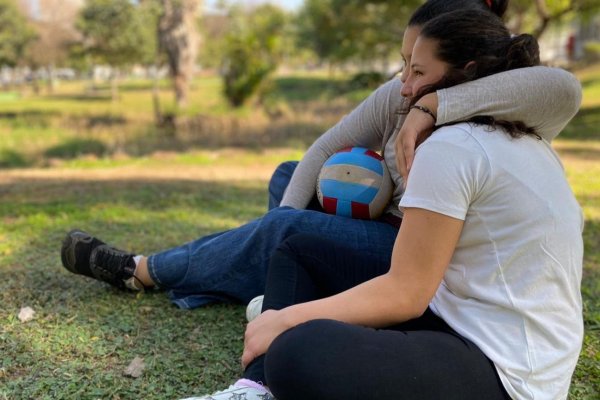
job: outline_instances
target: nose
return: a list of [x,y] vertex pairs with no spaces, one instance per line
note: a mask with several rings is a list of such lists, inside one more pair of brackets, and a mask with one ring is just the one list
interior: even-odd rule
[[405,83],[408,77],[408,71],[409,71],[407,67],[405,65],[402,69],[400,76],[400,78],[401,82]]
[[412,85],[410,81],[410,80],[407,79],[402,81],[403,83],[401,91],[401,95],[408,98],[412,96]]

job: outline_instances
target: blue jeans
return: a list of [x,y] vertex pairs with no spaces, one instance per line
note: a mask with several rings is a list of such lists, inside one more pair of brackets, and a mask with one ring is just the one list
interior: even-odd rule
[[277,207],[296,163],[284,163],[275,172],[269,186],[269,207],[274,206],[265,215],[237,228],[209,235],[175,248],[152,255],[148,258],[149,273],[158,286],[166,290],[173,303],[182,308],[194,308],[213,302],[241,302],[245,304],[256,296],[263,294],[271,255],[286,238],[297,233],[311,233],[327,239],[341,242],[363,254],[378,261],[389,262],[398,229],[385,222],[361,220],[336,216],[313,210],[300,210],[289,207]]

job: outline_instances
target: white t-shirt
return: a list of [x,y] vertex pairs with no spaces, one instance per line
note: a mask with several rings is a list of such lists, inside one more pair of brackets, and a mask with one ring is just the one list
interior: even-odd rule
[[408,184],[399,206],[426,209],[465,221],[456,249],[440,286],[430,304],[431,309],[459,333],[475,343],[492,360],[509,395],[516,399],[566,399],[572,374],[576,365],[583,337],[582,304],[580,290],[583,250],[582,236],[583,220],[581,210],[565,178],[562,164],[548,142],[531,136],[514,139],[502,131],[491,131],[491,127],[462,123],[457,125],[439,128],[417,151]]

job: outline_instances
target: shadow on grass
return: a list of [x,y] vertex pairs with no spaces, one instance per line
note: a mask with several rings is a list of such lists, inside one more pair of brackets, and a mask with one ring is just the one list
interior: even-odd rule
[[589,79],[585,79],[581,80],[581,84],[584,89],[594,85],[600,83],[600,79],[596,78],[587,78]]
[[101,115],[96,115],[87,117],[87,128],[92,129],[98,127],[108,127],[121,126],[127,124],[127,119],[122,116],[117,116],[109,114],[103,114]]
[[[216,230],[223,230],[261,214],[266,207],[265,183],[140,179],[85,182],[74,180],[25,178],[12,183],[0,206],[0,299],[3,305],[0,315],[2,354],[1,394],[10,398],[41,398],[50,395],[54,398],[109,398],[134,399],[147,397],[148,391],[157,398],[176,398],[213,391],[227,385],[240,374],[239,357],[243,340],[244,322],[242,306],[212,306],[189,312],[172,307],[163,292],[138,295],[118,291],[102,283],[67,272],[60,264],[59,250],[63,234],[72,227],[86,228],[115,245],[146,254],[183,243]],[[136,356],[143,357],[146,365],[143,375],[136,380],[123,376],[124,369]],[[15,317],[20,307],[31,306],[36,312],[35,320],[22,325]],[[3,245],[4,235],[9,236],[9,251]],[[231,199],[244,199],[243,203]]]
[[53,118],[61,115],[60,111],[52,111],[29,109],[31,110],[14,111],[0,112],[0,122],[4,122],[15,128],[27,127],[46,128],[50,126],[51,121]]
[[561,133],[559,137],[566,139],[575,139],[585,141],[596,141],[600,140],[600,107],[590,107],[581,109],[565,129]]
[[44,97],[46,100],[51,102],[56,101],[68,101],[87,102],[92,103],[96,102],[100,103],[104,103],[112,101],[111,93],[107,93],[103,92],[96,92],[73,94],[55,94],[48,96]]
[[[163,293],[147,293],[142,295],[120,292],[96,281],[70,274],[61,267],[59,259],[60,240],[70,227],[88,228],[112,244],[148,254],[157,249],[173,246],[209,233],[215,227],[206,225],[198,210],[210,215],[247,220],[264,212],[266,190],[260,182],[246,187],[244,182],[227,182],[145,179],[84,182],[73,180],[26,178],[12,185],[0,205],[0,219],[6,239],[18,244],[0,258],[0,288],[3,364],[0,386],[7,398],[41,398],[50,394],[56,398],[110,398],[133,399],[145,397],[150,393],[157,398],[178,398],[194,394],[210,393],[227,385],[239,375],[239,356],[243,340],[243,306],[212,306],[188,312],[171,307]],[[586,270],[583,290],[586,324],[590,344],[585,347],[575,376],[577,388],[581,393],[593,393],[597,378],[594,358],[587,355],[597,351],[597,331],[593,331],[598,311],[598,286],[597,255],[600,251],[600,221],[590,221],[586,228]],[[122,372],[135,356],[143,357],[147,366],[139,379],[124,378]],[[21,325],[14,316],[23,305],[36,309],[36,319]],[[169,210],[180,210],[173,214],[164,214]]]
[[8,149],[2,149],[0,152],[0,169],[15,168],[21,168],[26,167],[30,165],[30,163],[25,156],[21,153],[14,150]]
[[283,78],[279,78],[275,80],[276,90],[276,96],[284,99],[289,102],[303,102],[321,99],[323,96],[332,95],[337,95],[343,93],[348,90],[348,82],[343,80],[331,80],[325,77],[321,78],[317,77],[287,77]]
[[[11,217],[26,218],[31,215],[44,214],[50,216],[63,215],[68,221],[70,214],[89,217],[88,212],[108,209],[107,218],[115,217],[109,214],[112,207],[122,210],[132,209],[136,212],[161,212],[171,209],[188,209],[201,213],[211,212],[213,216],[246,220],[266,212],[267,195],[266,184],[256,180],[249,182],[239,180],[230,182],[176,179],[153,179],[133,176],[115,180],[78,180],[55,178],[21,178],[17,181],[0,183],[0,191],[5,192],[4,201],[0,203],[0,217]],[[191,226],[202,226],[204,221],[194,221]],[[244,205],[230,199],[245,199]],[[132,228],[138,222],[131,221]],[[12,197],[20,201],[11,202]],[[120,220],[125,216],[118,214]],[[189,230],[185,226],[182,231]]]
[[107,146],[102,141],[93,139],[72,139],[65,142],[47,149],[44,154],[45,156],[50,158],[71,159],[84,155],[93,155],[99,157],[107,153]]

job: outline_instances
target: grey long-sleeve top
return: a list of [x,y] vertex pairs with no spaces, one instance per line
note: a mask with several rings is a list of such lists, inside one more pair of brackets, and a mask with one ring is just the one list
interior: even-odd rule
[[[539,66],[508,71],[438,91],[437,124],[441,125],[481,115],[486,115],[506,120],[523,121],[526,125],[534,127],[544,140],[550,141],[556,137],[578,110],[581,100],[581,85],[575,77],[565,70]],[[399,111],[406,110],[408,99],[401,96],[402,82],[396,77],[380,87],[350,113],[322,135],[310,146],[295,171],[283,197],[281,205],[301,209],[306,207],[315,194],[317,177],[324,162],[335,152],[348,146],[359,146],[381,151],[394,183],[393,197],[386,211],[402,217],[398,205],[403,192],[402,178],[397,169],[394,142],[406,115]]]

